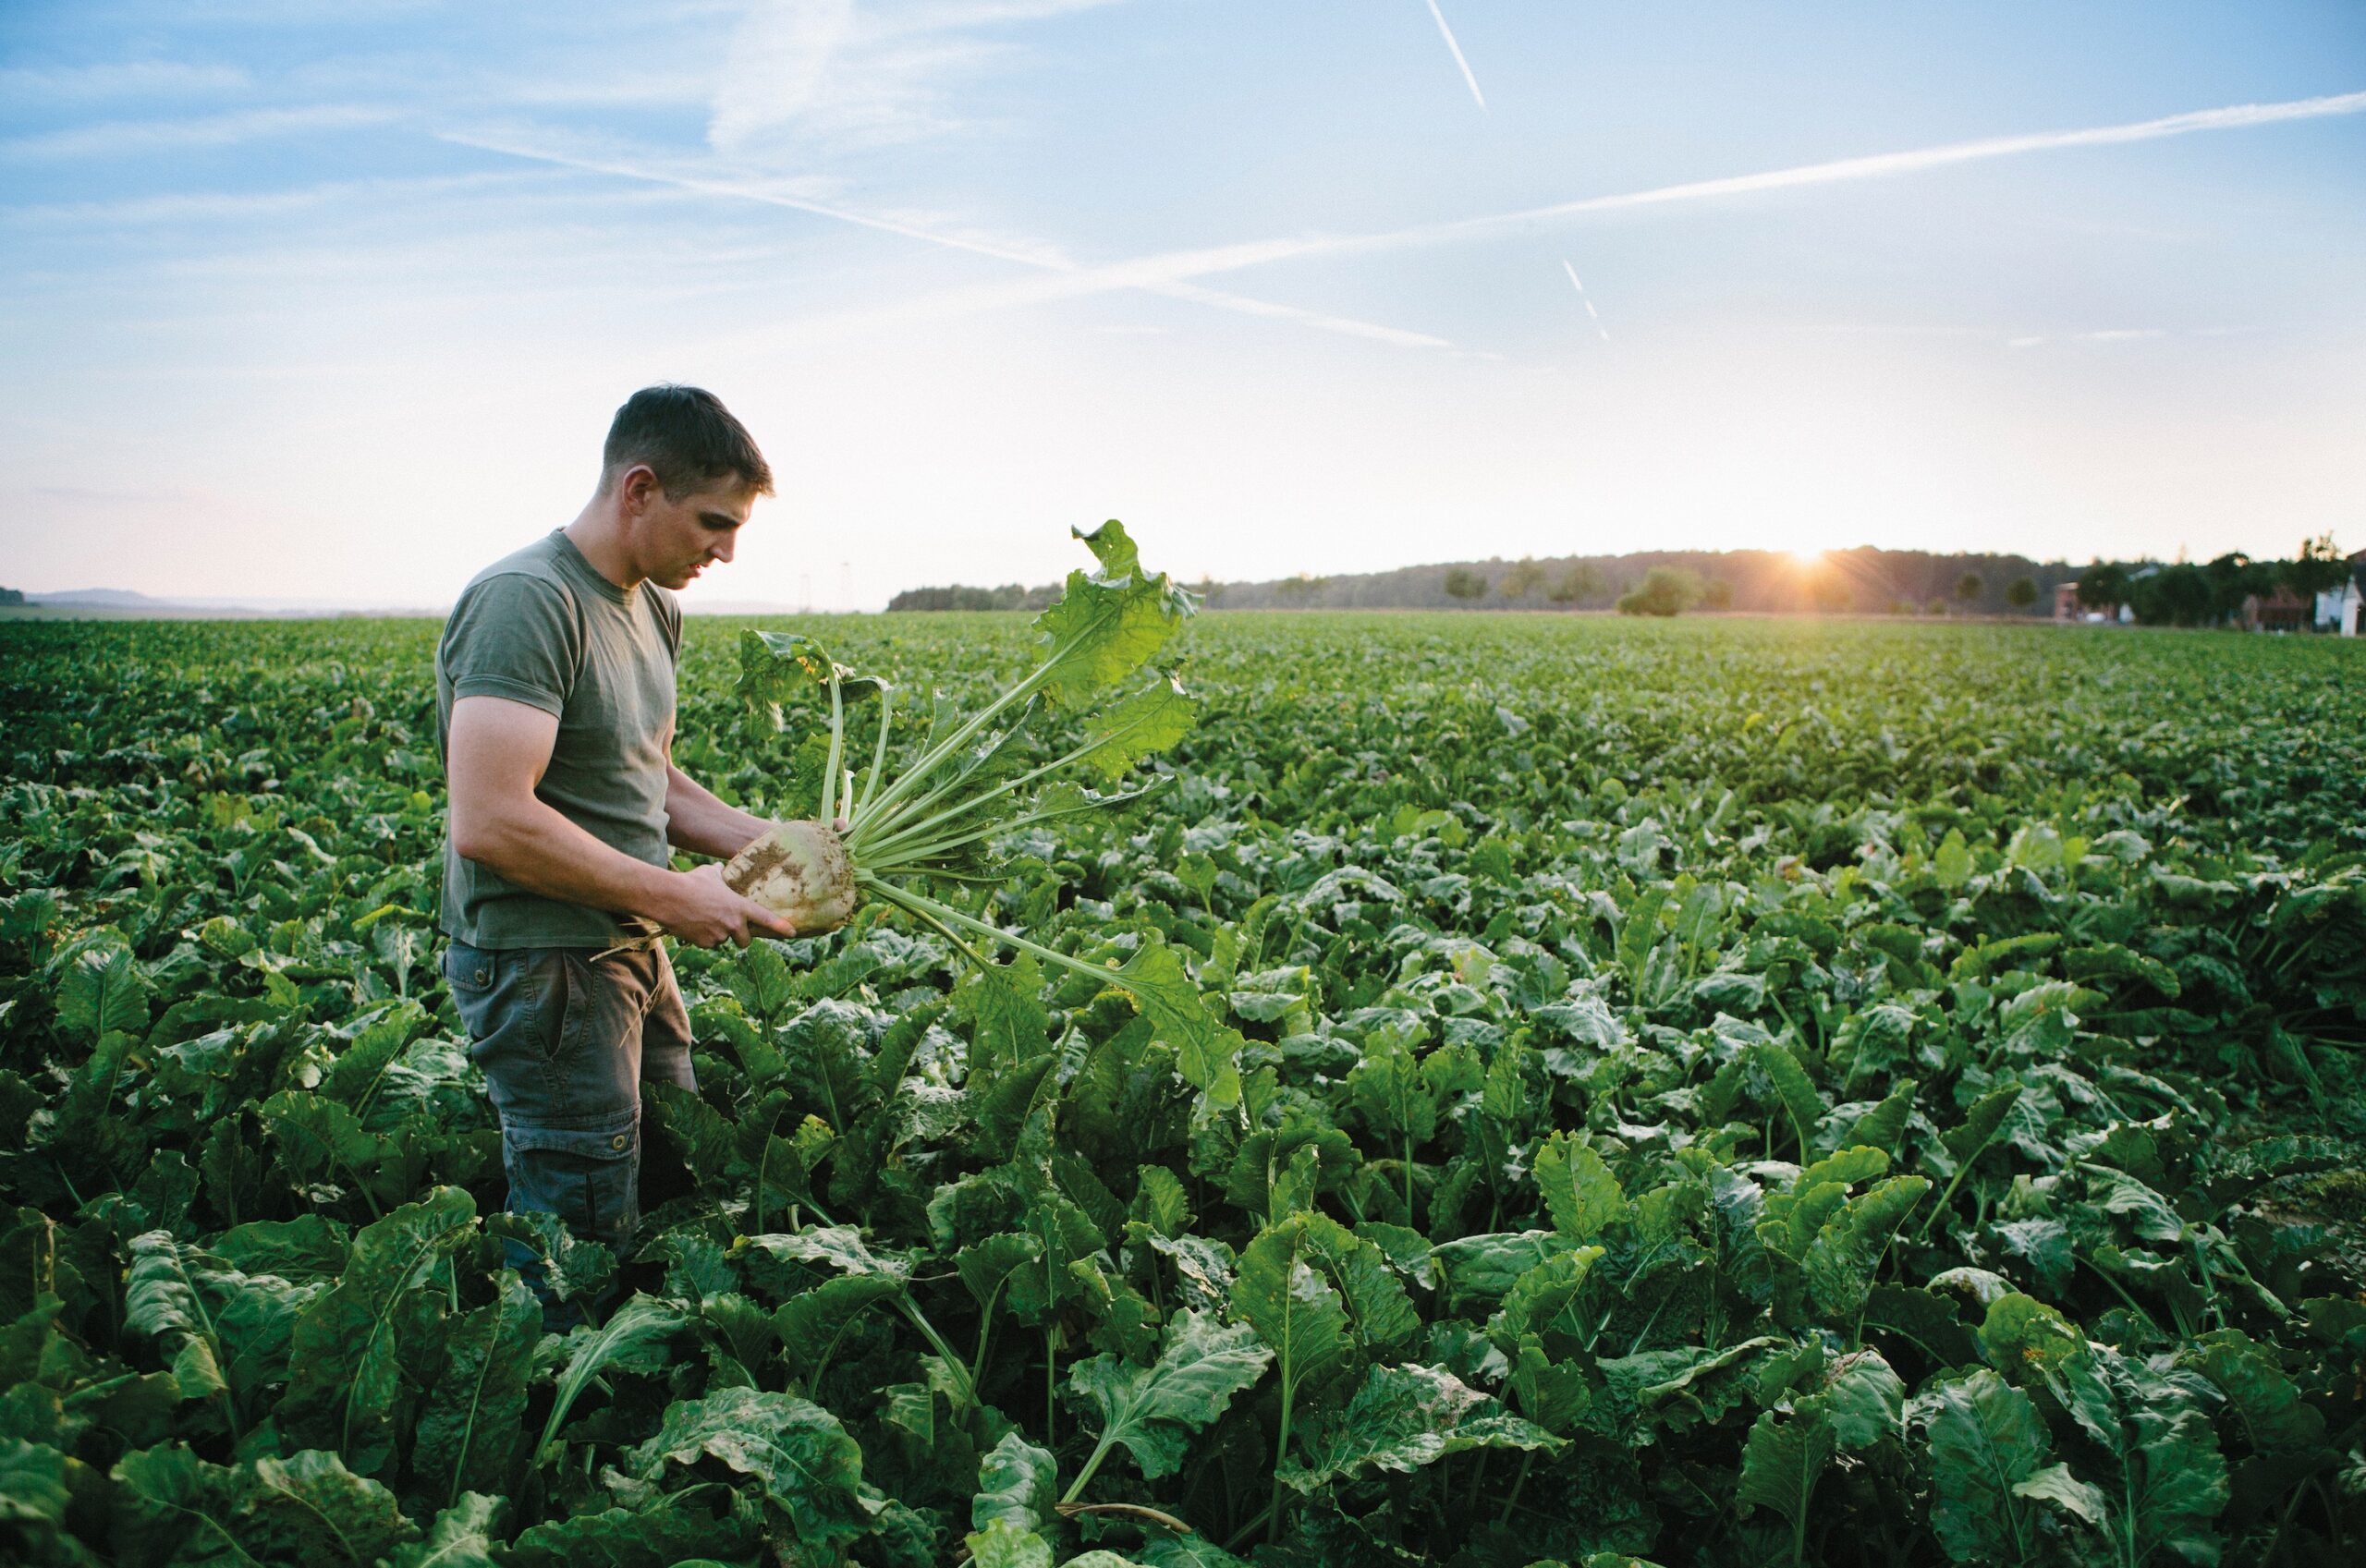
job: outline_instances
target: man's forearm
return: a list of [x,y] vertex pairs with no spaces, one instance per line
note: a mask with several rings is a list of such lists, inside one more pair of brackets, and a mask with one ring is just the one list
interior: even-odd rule
[[675,847],[726,859],[771,829],[772,822],[729,806],[669,763],[666,806],[668,816],[667,838]]
[[463,857],[483,864],[510,882],[532,892],[569,903],[665,921],[672,912],[668,898],[671,869],[650,865],[613,848],[538,799],[532,799],[470,825],[464,837],[456,829],[455,846]]

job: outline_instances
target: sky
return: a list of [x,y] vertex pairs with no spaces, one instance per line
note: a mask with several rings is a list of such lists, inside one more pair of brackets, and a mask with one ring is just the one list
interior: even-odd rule
[[872,609],[907,586],[1051,580],[1084,558],[1068,528],[1124,518],[1153,566],[1220,580],[1374,570],[1430,561],[1660,549],[1884,547],[2017,552],[2043,559],[2289,554],[2305,535],[2366,547],[2366,5],[2337,3],[1599,4],[1597,0],[595,0],[491,6],[416,0],[11,0],[0,9],[0,585],[366,605],[441,605],[483,564],[572,517],[593,489],[607,418],[635,386],[675,380],[711,387],[749,424],[779,475],[728,567],[708,573],[687,601]]

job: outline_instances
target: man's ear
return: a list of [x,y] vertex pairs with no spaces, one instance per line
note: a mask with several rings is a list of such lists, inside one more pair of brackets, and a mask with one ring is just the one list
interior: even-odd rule
[[628,514],[636,514],[645,508],[659,487],[653,469],[648,464],[635,464],[627,468],[617,480],[619,506]]

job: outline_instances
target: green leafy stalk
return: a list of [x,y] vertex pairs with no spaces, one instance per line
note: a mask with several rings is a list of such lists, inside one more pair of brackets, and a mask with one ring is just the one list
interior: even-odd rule
[[[1117,752],[1164,722],[1176,735],[1154,744],[1169,744],[1189,724],[1189,700],[1170,680],[1169,687],[1177,701],[1164,712],[1139,703],[1119,704],[1137,708],[1064,755],[1007,782],[982,791],[919,822],[883,833],[875,826],[877,818],[859,819],[849,835],[849,849],[865,852],[873,859],[894,857],[926,859],[1032,821],[1088,811],[1117,797],[1088,797],[1056,810],[990,821],[986,828],[955,827],[959,819],[982,813],[987,807],[1079,761]],[[963,780],[957,777],[917,802],[907,815],[910,817],[950,792]],[[1154,684],[1141,695],[1155,696],[1159,689]]]
[[[949,726],[940,718],[918,760],[887,782],[892,688],[844,667],[802,634],[747,632],[741,639],[740,696],[774,712],[787,697],[819,686],[830,693],[830,731],[818,799],[824,821],[844,813],[848,827],[838,836],[851,864],[853,890],[901,910],[945,935],[973,963],[986,963],[977,940],[1025,951],[1057,967],[1085,974],[1130,996],[1177,1055],[1180,1074],[1220,1107],[1238,1103],[1239,1035],[1211,1019],[1180,957],[1153,941],[1124,961],[1096,966],[940,903],[911,884],[998,885],[1007,874],[991,855],[991,844],[1015,832],[1124,808],[1148,792],[1112,789],[1140,760],[1182,739],[1196,721],[1196,705],[1171,673],[1154,672],[1145,685],[1126,689],[1196,607],[1192,596],[1144,570],[1121,524],[1112,521],[1082,538],[1099,560],[1100,571],[1071,573],[1065,594],[1034,623],[1047,649],[1036,668],[965,721]],[[847,702],[876,696],[882,704],[869,773],[859,798],[844,764]],[[1079,716],[1083,736],[1045,762],[1032,755],[1031,727],[1039,715],[1055,710]],[[1080,771],[1093,777],[1105,794],[1058,775]]]
[[1214,1022],[1204,1010],[1196,987],[1171,949],[1156,944],[1143,946],[1122,965],[1095,966],[1000,928],[866,871],[857,871],[856,882],[870,895],[906,910],[953,937],[965,954],[983,967],[983,957],[955,933],[955,929],[1031,954],[1043,962],[1088,977],[1127,994],[1153,1023],[1158,1036],[1177,1051],[1180,1074],[1195,1087],[1208,1092],[1215,1104],[1231,1105],[1238,1100],[1238,1054],[1244,1042],[1238,1032]]
[[833,663],[828,679],[831,706],[831,721],[829,751],[823,777],[819,820],[824,822],[835,821],[835,796],[844,756],[844,713],[842,683],[836,666]]
[[1248,1324],[1223,1325],[1213,1315],[1185,1311],[1170,1325],[1159,1360],[1147,1369],[1109,1353],[1077,1365],[1070,1373],[1069,1386],[1101,1418],[1102,1433],[1091,1455],[1060,1502],[1075,1503],[1112,1450],[1121,1445],[1133,1454],[1146,1478],[1154,1479],[1180,1469],[1189,1436],[1220,1417],[1232,1397],[1257,1381],[1274,1357]]
[[[887,777],[892,692],[883,682],[854,675],[803,635],[749,632],[742,638],[739,691],[749,701],[773,709],[800,687],[821,686],[829,692],[830,725],[818,803],[821,820],[848,820],[843,843],[856,865],[902,877],[936,877],[954,881],[996,880],[980,869],[988,841],[1024,826],[1123,806],[1140,794],[1096,795],[1070,784],[1049,785],[1055,775],[1081,768],[1111,784],[1141,759],[1181,739],[1197,717],[1193,702],[1170,675],[1159,675],[1137,691],[1122,692],[1194,610],[1192,598],[1162,576],[1145,574],[1123,526],[1113,521],[1082,537],[1100,561],[1100,571],[1071,573],[1065,595],[1035,622],[1047,648],[1038,666],[972,715],[924,746],[921,756],[891,782]],[[871,767],[859,798],[845,763],[847,703],[873,695],[883,703]],[[1075,713],[1084,721],[1084,739],[1049,761],[1030,765],[1028,731],[1034,715],[1050,708]]]
[[894,688],[883,685],[879,722],[872,760],[860,801],[856,803],[852,815],[860,816],[868,812],[884,775],[893,708]]

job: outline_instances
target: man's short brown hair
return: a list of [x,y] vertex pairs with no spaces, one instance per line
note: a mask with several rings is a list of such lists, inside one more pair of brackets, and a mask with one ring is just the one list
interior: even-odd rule
[[759,496],[774,493],[773,473],[750,433],[713,394],[700,388],[669,383],[641,389],[627,400],[614,418],[604,446],[602,486],[604,492],[621,470],[638,464],[649,467],[666,494],[673,501],[708,488],[726,475],[735,475]]

